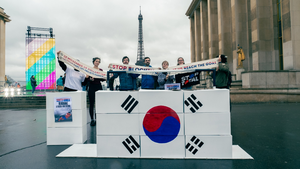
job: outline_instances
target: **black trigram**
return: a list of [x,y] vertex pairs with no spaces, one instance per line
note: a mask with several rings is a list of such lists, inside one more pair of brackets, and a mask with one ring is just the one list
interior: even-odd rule
[[130,95],[126,98],[126,100],[122,103],[121,107],[125,109],[128,113],[131,113],[133,109],[137,106],[138,102],[137,100]]
[[[130,153],[131,154],[139,148],[140,146],[132,136],[130,134],[129,138],[126,138],[125,141],[122,142],[122,143],[125,147]],[[130,145],[131,144],[133,145]]]
[[204,143],[205,142],[200,141],[200,139],[196,138],[198,137],[193,136],[190,141],[193,143],[186,143],[188,144],[184,147],[187,149],[193,154],[195,155],[198,151],[197,147],[198,148],[201,148]]
[[194,106],[189,109],[194,113],[199,109],[199,105],[201,107],[204,105],[199,101],[196,102],[196,98],[197,99],[193,93],[190,98],[189,96],[187,99],[187,100],[184,101],[185,105],[188,106],[191,104],[192,106]]

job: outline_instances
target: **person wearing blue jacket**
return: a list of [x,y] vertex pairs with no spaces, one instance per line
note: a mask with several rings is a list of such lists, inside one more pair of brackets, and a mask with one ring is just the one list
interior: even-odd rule
[[[158,79],[157,81],[159,85],[159,89],[161,90],[165,89],[164,85],[167,84],[175,83],[174,82],[174,77],[173,75],[169,75],[169,73],[167,72],[161,72],[159,73],[158,74]],[[169,65],[168,61],[164,61],[163,60],[162,65],[163,70],[167,70]]]
[[[154,76],[150,75],[142,75],[141,86],[142,89],[155,89],[155,82],[156,80]],[[150,64],[150,59],[149,57],[145,57],[144,61],[145,65],[145,67],[153,67]]]
[[[137,90],[136,78],[140,75],[139,74],[125,73],[114,73],[112,77],[114,79],[118,77],[119,77],[120,83],[120,85],[119,89],[120,91]],[[122,63],[126,65],[130,64],[129,63],[129,58],[126,56],[125,55],[122,59]]]

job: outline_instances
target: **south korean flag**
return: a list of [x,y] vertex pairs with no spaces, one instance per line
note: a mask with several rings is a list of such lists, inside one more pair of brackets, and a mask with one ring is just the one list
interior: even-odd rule
[[140,125],[141,152],[141,157],[150,158],[159,158],[163,157],[170,158],[180,158],[184,157],[185,153],[185,149],[184,130],[183,105],[182,101],[183,93],[182,91],[159,91],[140,91],[139,96]]

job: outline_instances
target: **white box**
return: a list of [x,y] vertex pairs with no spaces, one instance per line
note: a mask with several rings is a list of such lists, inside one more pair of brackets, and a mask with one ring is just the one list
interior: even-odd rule
[[85,124],[83,127],[73,128],[47,128],[47,145],[64,145],[79,144],[83,144],[87,139],[87,127]]
[[80,109],[84,109],[87,107],[86,104],[87,103],[86,98],[86,92],[84,91],[77,91],[75,92],[47,92],[46,95],[46,109],[54,109],[54,98],[62,98],[64,97],[71,98],[72,111],[73,110]]
[[[174,133],[178,135],[184,135],[184,128],[185,124],[184,115],[183,113],[176,113],[177,115],[177,117],[169,116],[167,116],[167,118],[161,115],[156,116],[154,115],[150,116],[150,118],[148,114],[140,114],[139,115],[140,126],[139,124],[140,131],[139,135],[146,135],[145,130],[146,129],[148,129],[147,131],[156,133],[160,133],[164,135],[174,135]],[[146,127],[144,130],[144,124]],[[146,115],[149,117],[145,118]],[[181,122],[178,122],[178,118],[179,120]],[[179,128],[179,132],[178,130]]]
[[195,113],[191,114],[185,114],[185,135],[230,135],[231,133],[230,113]]
[[65,128],[74,127],[82,127],[82,126],[87,124],[87,108],[80,110],[72,110],[72,122],[55,122],[54,113],[54,109],[47,109],[47,127],[52,127],[50,128],[59,127],[67,127]]
[[97,156],[100,157],[140,157],[140,140],[139,136],[132,135],[129,135],[125,136],[97,136]]
[[139,104],[139,99],[138,92],[136,91],[97,91],[96,94],[96,99],[95,103],[96,107],[96,113],[115,113],[132,114],[137,113],[140,111],[138,110]]
[[139,112],[142,113],[146,113],[152,108],[158,106],[164,106],[168,107],[172,109],[176,112],[183,112],[183,92],[181,91],[175,91],[159,90],[155,90],[151,91],[147,90],[143,90],[139,92],[139,102],[140,100],[139,107]]
[[184,91],[184,100],[182,104],[184,105],[184,113],[188,113],[209,112],[230,112],[230,106],[229,97],[230,99],[229,90],[227,89],[215,89],[211,90],[202,90],[188,91]]
[[185,140],[184,136],[178,136],[173,140],[167,143],[157,143],[153,141],[147,136],[140,136],[141,138],[141,157],[146,158],[184,158],[185,156]]
[[139,114],[101,114],[97,113],[97,135],[139,135],[140,125],[141,124],[139,120]]
[[187,135],[186,138],[186,143],[185,147],[186,151],[186,157],[193,158],[200,158],[198,157],[205,158],[232,158],[232,137],[231,135],[217,136],[212,136],[192,135]]

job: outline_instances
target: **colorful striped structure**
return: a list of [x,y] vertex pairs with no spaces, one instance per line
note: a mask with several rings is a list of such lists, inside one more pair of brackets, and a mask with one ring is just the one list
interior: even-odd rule
[[37,86],[36,89],[55,89],[56,87],[56,70],[55,47],[55,39],[53,38],[28,37],[27,37],[26,38],[26,87],[27,91],[32,89],[31,85],[30,78],[33,74],[35,77],[37,82]]

